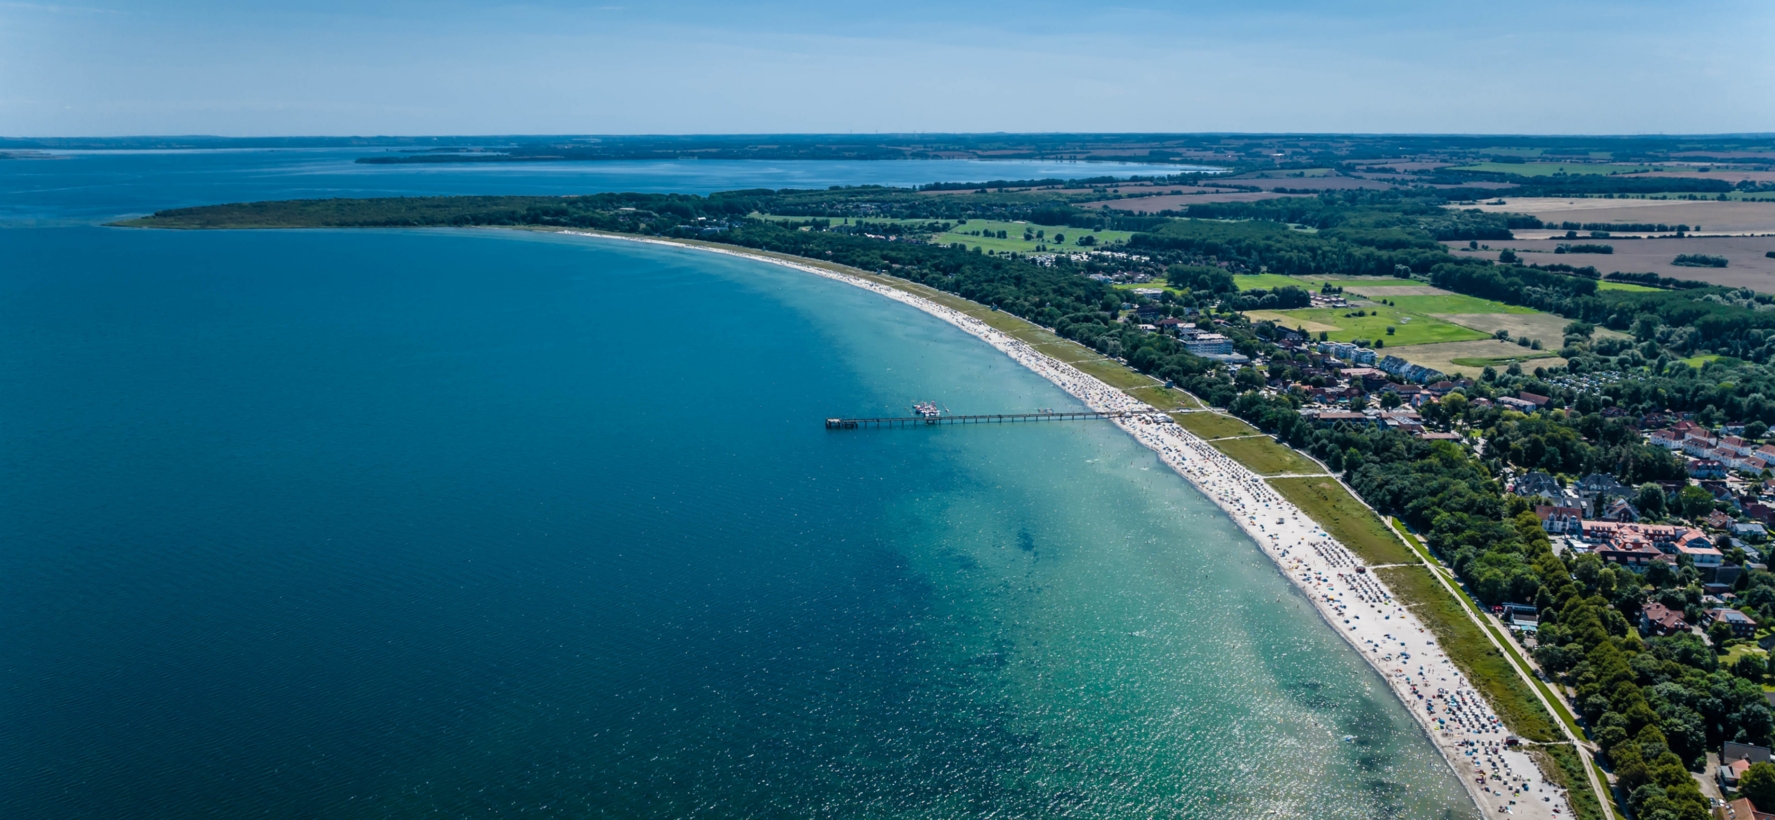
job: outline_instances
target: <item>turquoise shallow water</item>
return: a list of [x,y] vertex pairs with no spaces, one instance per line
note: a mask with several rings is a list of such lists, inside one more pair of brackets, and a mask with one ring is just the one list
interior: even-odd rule
[[935,319],[859,290],[763,263],[633,244],[476,231],[164,233],[57,226],[0,231],[0,499],[0,816],[24,817],[877,816],[1472,817],[1471,805],[1402,707],[1223,515],[1119,431],[1094,424],[827,433],[825,415],[895,411],[922,397],[978,413],[1069,406],[1072,400],[993,350]]

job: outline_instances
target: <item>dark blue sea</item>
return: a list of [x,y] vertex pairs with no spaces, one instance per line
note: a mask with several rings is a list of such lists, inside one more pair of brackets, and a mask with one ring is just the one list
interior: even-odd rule
[[952,326],[866,292],[765,263],[633,243],[497,231],[167,232],[106,228],[100,222],[166,207],[247,199],[391,194],[684,191],[1098,175],[1098,166],[979,163],[664,163],[427,167],[351,165],[352,151],[85,153],[0,162],[0,816],[11,818],[906,817],[1469,818],[1473,807],[1404,708],[1224,515],[1125,435],[1104,424],[826,432],[827,415],[897,413],[920,398],[983,414],[1076,405],[1068,396]]

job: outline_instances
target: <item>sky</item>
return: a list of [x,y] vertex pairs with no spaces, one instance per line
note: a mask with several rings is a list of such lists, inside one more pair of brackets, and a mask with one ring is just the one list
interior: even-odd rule
[[1622,0],[1350,1],[1133,2],[721,2],[373,0],[76,0],[0,0],[0,136],[590,134],[941,132],[1298,132],[1606,134],[1775,132],[1775,4],[1764,0],[1701,2]]

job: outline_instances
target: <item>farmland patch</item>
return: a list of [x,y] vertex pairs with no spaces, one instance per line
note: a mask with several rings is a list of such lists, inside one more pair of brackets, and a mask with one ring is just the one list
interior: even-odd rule
[[1461,373],[1468,376],[1476,376],[1488,365],[1502,370],[1512,359],[1521,361],[1525,369],[1536,367],[1564,367],[1567,361],[1547,351],[1533,351],[1515,344],[1493,340],[1480,340],[1411,346],[1396,349],[1388,348],[1388,352],[1412,363],[1435,369],[1447,374]]

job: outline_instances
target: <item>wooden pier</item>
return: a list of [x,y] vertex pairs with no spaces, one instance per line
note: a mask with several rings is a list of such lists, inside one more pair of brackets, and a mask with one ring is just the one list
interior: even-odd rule
[[1122,411],[1100,412],[1090,411],[1068,412],[1049,412],[1014,414],[968,415],[933,414],[903,417],[854,418],[827,418],[824,425],[830,430],[927,425],[984,424],[1061,421],[1111,420],[1147,416],[1166,418],[1162,412],[1155,411]]

